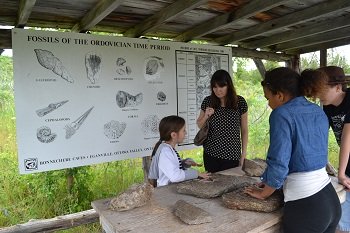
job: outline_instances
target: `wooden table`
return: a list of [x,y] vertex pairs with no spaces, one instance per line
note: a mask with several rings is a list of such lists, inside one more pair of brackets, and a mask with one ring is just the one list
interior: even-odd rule
[[[164,233],[169,232],[182,232],[186,233],[191,232],[221,232],[240,233],[247,232],[251,233],[262,232],[267,233],[280,232],[280,225],[282,214],[282,209],[272,213],[263,213],[248,211],[227,209],[223,204],[221,198],[208,199],[204,199],[182,194],[176,193],[176,185],[170,185],[168,186],[156,188],[150,202],[145,206],[122,212],[113,211],[108,209],[108,205],[111,198],[101,200],[93,201],[92,206],[100,216],[100,222],[106,233],[125,232]],[[212,217],[213,222],[197,225],[188,225],[173,214],[173,209],[175,202],[181,199],[184,200],[208,212]],[[336,182],[336,178],[331,180],[334,185],[341,200],[345,200],[345,192],[343,187]],[[242,175],[242,172],[236,168],[220,172],[227,175]]]

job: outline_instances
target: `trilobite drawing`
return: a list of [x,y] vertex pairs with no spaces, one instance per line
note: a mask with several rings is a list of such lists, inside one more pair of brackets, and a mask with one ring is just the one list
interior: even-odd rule
[[51,51],[39,49],[34,49],[35,52],[37,57],[39,64],[45,68],[50,70],[61,77],[65,80],[71,83],[75,82],[74,81],[71,77],[61,61],[56,57],[54,55]]
[[104,125],[104,132],[105,136],[111,140],[114,140],[120,137],[124,132],[126,127],[126,123],[124,122],[120,122],[113,120]]
[[126,59],[125,59],[121,57],[119,57],[116,62],[117,68],[116,70],[117,74],[122,75],[120,76],[125,75],[130,75],[132,71],[131,72],[131,68],[127,65],[126,64]]
[[134,96],[124,91],[118,91],[117,95],[116,96],[116,100],[117,104],[120,108],[129,107],[133,107],[138,105],[142,103],[143,99],[143,95],[144,94],[140,93]]
[[141,128],[144,134],[145,135],[150,136],[154,136],[158,134],[159,134],[158,127],[160,121],[157,115],[149,115],[143,119],[141,123]]
[[144,76],[147,81],[157,79],[160,77],[160,73],[164,70],[164,66],[163,59],[159,57],[153,56],[151,56],[146,59],[144,63]]
[[95,53],[91,52],[90,52],[85,55],[85,65],[86,69],[87,77],[92,84],[95,84],[98,80],[100,75],[101,69],[101,57]]
[[78,118],[76,120],[65,126],[66,134],[66,139],[68,139],[73,135],[76,133],[76,132],[80,127],[83,123],[94,107],[92,107],[88,110]]
[[40,117],[42,117],[55,110],[60,107],[64,104],[68,102],[68,100],[64,100],[66,101],[63,101],[55,103],[50,103],[47,107],[40,109],[36,110],[37,115]]
[[45,143],[49,143],[55,140],[55,139],[57,135],[54,133],[52,133],[50,128],[46,126],[43,126],[37,129],[37,138],[40,142]]
[[157,99],[163,102],[164,101],[166,100],[166,94],[164,92],[160,91],[157,93]]

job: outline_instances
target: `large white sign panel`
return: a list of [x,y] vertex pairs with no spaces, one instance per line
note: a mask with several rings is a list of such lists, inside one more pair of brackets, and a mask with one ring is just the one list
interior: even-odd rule
[[159,120],[168,115],[178,115],[186,118],[188,135],[181,148],[191,147],[197,128],[195,123],[203,98],[210,93],[209,84],[212,73],[219,69],[231,70],[231,50],[224,47],[128,38],[57,32],[13,29],[12,36],[14,71],[18,153],[20,173],[24,174],[87,165],[150,155],[154,145],[159,138],[158,128]]

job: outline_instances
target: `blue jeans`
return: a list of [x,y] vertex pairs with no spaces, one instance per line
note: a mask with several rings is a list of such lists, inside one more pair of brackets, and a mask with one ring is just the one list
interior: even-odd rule
[[337,229],[341,231],[350,231],[350,193],[348,190],[346,193],[346,198],[345,202],[341,204],[342,212],[341,218],[338,224]]

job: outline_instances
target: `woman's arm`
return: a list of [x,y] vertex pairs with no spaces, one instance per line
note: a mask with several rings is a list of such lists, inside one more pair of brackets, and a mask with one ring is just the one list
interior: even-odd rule
[[240,164],[238,165],[242,166],[247,153],[248,134],[248,112],[247,112],[242,115],[241,116],[241,133],[242,151],[241,153]]
[[253,197],[257,198],[258,199],[262,199],[262,200],[267,198],[273,194],[276,189],[265,184],[262,184],[262,189],[261,187],[251,186],[247,187],[244,189],[244,193],[246,193]]
[[339,156],[339,166],[338,177],[338,181],[349,189],[350,189],[350,178],[345,175],[346,168],[349,160],[350,146],[350,123],[345,123],[344,126],[342,133],[340,149]]
[[207,107],[205,111],[201,110],[200,113],[200,114],[197,120],[197,126],[200,128],[202,128],[204,124],[209,117],[214,114],[214,109],[209,107]]

